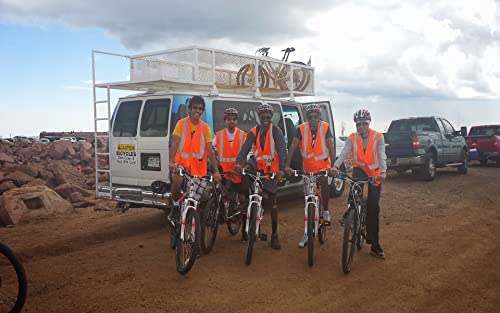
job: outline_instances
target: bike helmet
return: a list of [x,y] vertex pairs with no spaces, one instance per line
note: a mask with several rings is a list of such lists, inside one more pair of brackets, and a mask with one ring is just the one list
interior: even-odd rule
[[367,122],[367,123],[371,122],[371,116],[369,111],[365,109],[360,109],[354,113],[353,120],[356,123]]
[[272,114],[274,111],[272,106],[266,103],[262,103],[257,109],[257,111],[259,115],[265,112],[268,112]]
[[234,108],[227,108],[226,110],[225,108],[224,115],[224,120],[229,116],[233,116],[238,117],[238,111]]
[[311,103],[311,104],[306,105],[305,109],[306,113],[312,113],[314,112],[321,113],[321,109],[319,105],[315,103]]

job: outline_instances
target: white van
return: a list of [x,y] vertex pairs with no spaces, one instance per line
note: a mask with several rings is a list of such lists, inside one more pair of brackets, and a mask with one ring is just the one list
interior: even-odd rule
[[[207,106],[201,118],[209,125],[214,133],[224,128],[223,113],[226,108],[233,107],[239,111],[238,127],[247,132],[259,122],[256,110],[259,105],[264,102],[271,104],[274,108],[273,124],[281,128],[288,146],[291,142],[299,124],[304,121],[304,106],[310,102],[297,100],[305,98],[295,96],[312,95],[313,86],[304,86],[304,82],[295,85],[300,86],[300,91],[293,90],[293,84],[289,84],[291,90],[273,90],[278,88],[243,86],[227,87],[231,81],[224,83],[211,81],[203,86],[192,85],[196,82],[182,82],[170,77],[154,77],[153,69],[149,73],[146,65],[138,66],[138,62],[143,56],[129,56],[131,67],[131,81],[112,83],[94,84],[94,88],[103,87],[110,89],[138,89],[146,87],[149,91],[120,98],[109,121],[109,164],[110,186],[96,186],[98,197],[110,198],[122,202],[164,207],[169,205],[170,201],[169,187],[164,194],[154,194],[151,190],[151,184],[155,181],[163,181],[170,185],[168,164],[170,135],[173,131],[178,120],[187,116],[187,104],[190,98],[196,95],[203,97]],[[321,119],[328,122],[334,132],[334,119],[329,101],[318,101],[313,102],[321,105]],[[226,61],[228,52],[209,50],[212,61],[212,69],[228,75],[239,75],[237,68],[231,72],[217,67],[216,53],[223,53]],[[302,185],[302,181],[294,181],[280,187],[280,196],[297,191]],[[343,190],[343,180],[331,180],[331,194],[339,197]],[[298,150],[292,162],[292,168],[300,168],[303,162]],[[180,51],[176,50],[147,55],[148,63],[152,56],[163,56]],[[175,62],[167,62],[161,66],[182,67]],[[193,71],[202,70],[202,66],[194,61]],[[140,77],[132,72],[138,67],[141,69]],[[249,62],[262,62],[257,58],[252,56]],[[291,65],[290,72],[295,73],[297,65]],[[199,50],[193,54],[200,54],[201,48],[185,48]],[[309,75],[307,83],[315,81]],[[109,171],[97,168],[98,173]],[[95,105],[106,101],[94,101]],[[257,77],[255,85],[259,86],[259,81]],[[294,77],[297,81],[304,76]],[[235,57],[243,57],[237,53]],[[164,71],[172,71],[171,67]],[[217,76],[212,72],[212,78]],[[306,70],[313,70],[305,66]],[[96,117],[96,121],[103,119]]]

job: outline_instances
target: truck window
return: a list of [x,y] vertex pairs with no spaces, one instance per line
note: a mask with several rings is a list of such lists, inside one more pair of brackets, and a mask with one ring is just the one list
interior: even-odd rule
[[452,134],[454,132],[454,128],[453,127],[447,120],[443,119],[441,120],[445,129],[447,135],[448,134]]
[[[224,118],[224,110],[227,108],[232,107],[236,109],[239,115],[238,122],[238,127],[244,131],[247,132],[259,123],[257,108],[262,102],[243,101],[221,100],[215,100],[213,103],[213,131],[217,132],[225,127]],[[280,105],[273,103],[269,103],[274,107],[274,112],[272,120],[273,124],[281,128],[284,134],[283,119],[281,113]]]
[[169,117],[170,106],[171,102],[170,99],[151,99],[146,101],[143,111],[141,120],[140,133],[140,137],[164,137],[168,135]]
[[416,118],[412,119],[408,119],[396,120],[392,122],[389,128],[388,132],[414,131],[422,131],[435,132],[439,132],[438,126],[433,118]]
[[500,126],[496,126],[494,127],[482,127],[474,128],[476,127],[471,128],[469,136],[487,136],[500,135]]
[[134,101],[127,101],[120,103],[118,111],[114,122],[113,129],[113,137],[135,137],[137,134],[137,129],[139,113],[142,105],[142,101],[138,100]]

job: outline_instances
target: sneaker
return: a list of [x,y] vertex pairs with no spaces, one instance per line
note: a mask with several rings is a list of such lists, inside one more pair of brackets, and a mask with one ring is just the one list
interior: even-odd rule
[[385,255],[382,248],[379,244],[375,245],[372,245],[371,249],[370,254],[376,257],[381,259],[385,259]]
[[307,235],[304,234],[303,238],[299,241],[298,246],[300,248],[304,248],[308,243],[308,239]]
[[323,211],[323,220],[325,224],[325,225],[329,225],[331,224],[331,220],[330,216],[329,211]]
[[278,238],[278,234],[272,234],[271,241],[271,245],[273,249],[278,250],[282,247],[281,246]]

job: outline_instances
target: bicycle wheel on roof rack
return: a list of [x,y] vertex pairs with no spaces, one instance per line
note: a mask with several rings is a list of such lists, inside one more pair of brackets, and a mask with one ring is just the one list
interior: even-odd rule
[[[238,72],[236,78],[237,85],[242,86],[251,86],[254,79],[254,64],[246,64],[241,67]],[[259,66],[259,88],[269,88],[269,75],[263,67]]]
[[[293,75],[293,91],[304,91],[309,85],[311,77],[310,71],[305,68],[301,67],[294,70]],[[284,65],[277,75],[278,84],[280,89],[287,90],[291,87],[289,87],[290,82],[289,75],[289,67]],[[302,65],[306,65],[305,63],[298,61],[292,61],[291,63]]]

